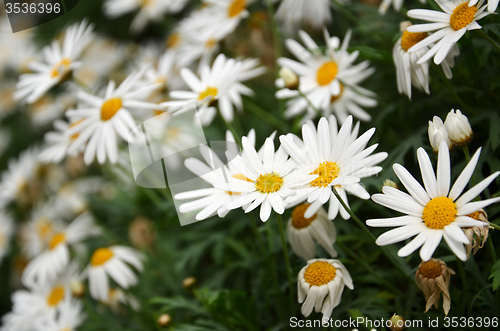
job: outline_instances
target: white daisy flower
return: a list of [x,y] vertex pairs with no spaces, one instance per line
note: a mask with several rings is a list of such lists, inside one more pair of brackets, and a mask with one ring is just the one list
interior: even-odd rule
[[204,3],[208,5],[205,9],[201,9],[207,11],[212,18],[211,24],[209,24],[203,29],[200,32],[209,34],[220,40],[224,38],[235,30],[240,21],[244,18],[248,17],[249,13],[245,8],[256,0],[204,0]]
[[428,133],[430,144],[434,152],[437,153],[443,140],[447,145],[448,149],[452,149],[453,145],[449,138],[448,133],[444,124],[442,120],[438,116],[434,116],[433,121],[429,121]]
[[14,221],[12,215],[6,212],[7,211],[0,210],[0,266],[4,256],[9,252],[10,239],[14,231]]
[[317,312],[323,312],[323,319],[330,317],[333,309],[339,305],[341,300],[342,294],[345,286],[352,290],[354,289],[352,278],[346,268],[339,260],[331,259],[314,259],[308,261],[307,265],[298,273],[298,302],[302,303],[301,312],[306,317],[312,313],[313,309]]
[[276,82],[278,86],[284,88],[276,93],[276,98],[296,98],[289,102],[286,112],[288,118],[305,111],[312,112],[308,99],[315,107],[326,115],[334,112],[345,119],[348,113],[352,113],[358,118],[369,121],[370,117],[359,105],[370,107],[374,105],[373,93],[356,85],[374,73],[374,68],[369,68],[369,62],[365,61],[356,65],[352,65],[360,52],[347,53],[347,49],[350,38],[351,30],[347,33],[341,46],[339,38],[329,36],[328,32],[324,30],[327,47],[326,53],[322,52],[319,47],[306,32],[299,31],[299,35],[307,48],[305,48],[293,39],[286,39],[287,47],[302,63],[286,58],[278,58],[278,64],[295,72],[299,77],[299,90],[306,95],[307,99],[300,97],[300,91],[287,89],[281,78]]
[[415,52],[434,43],[436,43],[416,62],[421,64],[433,57],[436,64],[441,64],[458,40],[469,30],[478,29],[482,27],[476,22],[491,13],[485,12],[486,5],[482,6],[485,0],[480,0],[477,6],[469,6],[468,0],[435,0],[444,12],[422,9],[417,9],[409,10],[407,14],[410,17],[428,21],[433,23],[411,25],[407,30],[414,33],[429,32],[435,31],[434,33],[410,48],[409,52]]
[[161,83],[163,88],[169,89],[177,88],[181,88],[185,87],[176,64],[176,53],[168,50],[162,54],[158,56],[158,60],[153,62],[157,64],[149,68],[144,75],[144,79],[149,83]]
[[31,124],[36,128],[42,128],[51,124],[56,120],[62,117],[66,110],[76,107],[77,101],[76,95],[78,88],[74,85],[68,85],[63,93],[56,96],[46,94],[33,103],[28,105],[27,110],[31,120]]
[[[488,4],[487,8],[488,12],[492,13],[495,12],[498,6],[499,0],[488,0]],[[469,2],[469,6],[473,6],[477,4],[479,0],[470,0]]]
[[79,132],[71,135],[67,134],[68,129],[80,123],[84,119],[81,119],[71,124],[61,120],[56,120],[54,123],[54,129],[57,131],[52,131],[45,134],[44,138],[46,146],[40,153],[38,157],[41,162],[46,163],[53,163],[58,164],[68,155],[75,156],[82,152],[86,146],[82,145],[78,148],[73,150],[71,154],[68,154],[68,150],[71,145],[79,135]]
[[[401,9],[404,0],[382,0],[382,2],[381,2],[378,10],[379,12],[379,14],[384,15],[391,5],[392,4],[394,8],[394,10],[399,12]],[[425,0],[419,0],[423,5],[425,2]]]
[[321,207],[318,212],[309,218],[305,218],[304,214],[310,204],[302,204],[294,208],[287,226],[287,233],[290,245],[295,253],[306,261],[313,259],[316,255],[316,246],[313,239],[317,242],[329,253],[331,257],[337,257],[337,253],[333,247],[336,240],[336,231],[333,222],[329,220],[327,212]]
[[294,204],[306,200],[311,204],[305,213],[304,217],[309,218],[317,212],[326,202],[330,200],[328,218],[333,220],[340,211],[342,217],[347,220],[350,216],[342,206],[332,191],[334,188],[348,206],[347,193],[352,194],[362,199],[369,199],[370,195],[359,182],[361,178],[371,176],[380,172],[383,168],[375,165],[387,158],[387,153],[383,152],[371,155],[378,145],[378,143],[366,148],[367,143],[374,133],[376,128],[370,129],[357,139],[359,124],[352,129],[353,116],[349,116],[338,132],[335,116],[330,116],[330,121],[323,117],[319,121],[317,130],[311,121],[302,126],[303,141],[295,139],[293,135],[280,136],[281,145],[290,155],[293,160],[302,168],[312,169],[309,173],[319,175],[315,180],[307,182],[303,187],[298,188],[295,194],[287,199],[289,203]]
[[69,135],[79,134],[68,149],[68,154],[74,153],[86,144],[84,158],[86,164],[92,163],[97,155],[97,161],[101,164],[105,163],[107,159],[112,163],[116,163],[118,158],[117,135],[127,141],[129,134],[137,125],[130,112],[132,110],[157,109],[159,105],[142,101],[149,93],[158,88],[161,84],[138,84],[148,67],[144,68],[138,72],[132,72],[117,88],[113,80],[109,82],[103,97],[96,96],[82,91],[78,92],[78,98],[89,106],[81,109],[69,110],[66,115],[74,122],[80,122],[65,132]]
[[109,300],[105,302],[103,300],[102,302],[110,307],[113,312],[118,313],[122,312],[121,305],[129,306],[135,311],[140,311],[140,304],[136,298],[131,294],[124,291],[120,288],[109,288]]
[[82,65],[78,60],[83,50],[90,42],[93,36],[93,26],[88,24],[89,23],[85,20],[80,23],[72,25],[67,30],[62,47],[58,41],[54,41],[50,46],[46,46],[43,50],[44,56],[44,63],[35,61],[30,63],[29,68],[35,73],[21,74],[14,97],[17,101],[26,98],[27,103],[33,103],[54,86],[68,78],[72,71]]
[[[315,29],[319,30],[324,26],[331,22],[332,18],[331,11],[331,1],[327,0],[318,0],[314,1],[302,0],[282,0],[280,3],[275,15],[277,20],[281,23],[286,30],[293,30],[302,24],[309,24]],[[339,1],[342,3],[345,1]]]
[[396,164],[392,167],[396,174],[409,193],[407,194],[391,187],[385,186],[382,190],[383,194],[376,194],[372,196],[372,200],[381,205],[407,215],[392,218],[366,220],[367,224],[374,227],[399,227],[383,234],[375,241],[378,245],[383,246],[402,241],[417,235],[414,239],[398,251],[399,256],[407,256],[420,247],[420,255],[423,261],[429,260],[443,237],[454,254],[464,262],[467,257],[464,244],[471,244],[461,228],[468,227],[483,226],[484,222],[478,221],[466,216],[491,204],[500,201],[500,197],[480,201],[470,202],[477,196],[499,175],[500,171],[494,173],[466,192],[462,194],[472,175],[479,159],[481,148],[476,152],[450,189],[451,174],[450,167],[450,157],[446,142],[442,141],[439,147],[437,170],[435,174],[429,157],[422,147],[418,149],[417,154],[425,189],[421,186],[403,166]]
[[86,177],[70,181],[63,184],[56,193],[56,208],[58,213],[67,217],[74,217],[82,213],[88,209],[87,196],[93,194],[98,194],[106,184],[102,177],[97,176],[93,177]]
[[89,290],[92,297],[97,300],[107,302],[109,298],[109,284],[108,275],[120,286],[125,289],[137,284],[137,277],[126,263],[133,265],[138,271],[143,272],[143,267],[142,260],[145,259],[143,255],[131,248],[123,246],[112,246],[97,249],[93,254],[87,270],[89,281]]
[[92,217],[89,213],[85,213],[74,219],[64,230],[59,231],[52,235],[49,241],[47,249],[31,260],[24,270],[22,276],[22,282],[27,286],[34,284],[43,285],[55,280],[59,275],[68,265],[70,257],[70,246],[78,243],[92,236],[100,234],[99,230],[95,225]]
[[[201,77],[199,78],[194,75],[192,71],[186,68],[181,68],[181,76],[192,91],[172,91],[169,96],[178,100],[163,102],[159,105],[175,112],[182,112],[184,107],[194,103],[198,107],[197,112],[201,123],[205,126],[210,124],[215,116],[217,110],[212,106],[213,102],[218,101],[222,95],[228,91],[236,81],[240,73],[240,64],[233,59],[228,59],[221,53],[216,59],[212,67],[204,66],[201,70]],[[221,107],[221,114],[233,112],[228,110],[223,112]]]
[[57,316],[51,316],[51,317],[42,319],[41,321],[33,325],[35,331],[62,331],[66,330],[70,331],[75,330],[82,324],[86,316],[83,312],[83,303],[79,301],[75,300],[64,300],[60,305]]
[[237,198],[226,206],[230,209],[238,208],[250,204],[248,207],[244,207],[246,213],[250,212],[260,205],[260,217],[263,222],[268,220],[272,210],[279,214],[283,214],[286,206],[285,199],[294,193],[295,188],[303,185],[315,179],[317,175],[309,175],[310,169],[294,171],[296,165],[294,161],[289,159],[285,151],[280,147],[276,152],[272,138],[267,138],[262,148],[263,152],[262,157],[260,157],[251,142],[247,137],[242,137],[243,153],[243,157],[238,155],[231,159],[229,163],[246,178],[227,178],[227,183],[213,185],[217,188],[223,189],[227,191],[245,193],[245,195]]
[[23,202],[31,199],[34,192],[30,188],[30,183],[34,177],[38,165],[37,158],[40,151],[36,148],[32,148],[21,153],[18,159],[10,159],[8,162],[8,169],[1,174],[0,189],[0,206],[4,206],[16,200],[19,202]]

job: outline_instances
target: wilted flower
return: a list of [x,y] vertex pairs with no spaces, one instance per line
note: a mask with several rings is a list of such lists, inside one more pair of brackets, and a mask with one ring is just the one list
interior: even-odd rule
[[434,305],[437,309],[441,291],[443,294],[443,308],[446,316],[449,312],[451,303],[450,296],[448,289],[451,275],[456,273],[452,269],[447,266],[446,263],[440,260],[431,258],[429,261],[421,262],[416,273],[415,278],[417,286],[423,291],[426,299],[426,306],[425,313]]
[[429,125],[428,130],[429,140],[432,148],[435,153],[438,153],[439,147],[441,141],[445,141],[451,151],[452,147],[452,143],[449,138],[448,133],[444,125],[442,120],[438,116],[434,116],[433,121],[429,121]]
[[475,212],[467,215],[467,216],[479,221],[485,222],[485,226],[479,226],[462,228],[465,233],[471,244],[465,245],[466,250],[468,259],[472,250],[474,256],[479,249],[483,247],[487,240],[489,231],[490,226],[488,221],[488,217],[485,211],[482,209]]
[[444,123],[449,138],[452,143],[457,146],[462,147],[466,146],[470,141],[473,137],[473,132],[467,117],[461,113],[461,111],[457,109],[456,112],[452,109],[448,114]]

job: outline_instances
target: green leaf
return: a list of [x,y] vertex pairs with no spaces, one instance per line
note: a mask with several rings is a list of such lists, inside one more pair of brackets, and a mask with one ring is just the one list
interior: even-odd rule
[[492,285],[493,291],[497,290],[500,286],[500,260],[499,260],[493,265],[489,279],[493,279]]

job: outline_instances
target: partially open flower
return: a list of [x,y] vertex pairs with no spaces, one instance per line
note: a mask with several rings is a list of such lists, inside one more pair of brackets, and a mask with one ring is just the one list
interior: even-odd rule
[[316,312],[323,312],[323,318],[329,318],[334,308],[340,303],[342,294],[345,286],[352,290],[354,289],[352,279],[349,273],[345,267],[339,260],[331,259],[315,259],[308,261],[307,265],[299,272],[298,279],[298,301],[303,304],[300,312],[305,316],[309,316],[314,308]]
[[432,258],[430,260],[421,262],[415,276],[416,284],[424,293],[426,301],[426,306],[425,313],[434,305],[437,309],[442,291],[443,294],[443,308],[446,316],[450,310],[451,302],[450,295],[448,289],[451,275],[456,273],[452,269],[447,266],[445,262]]
[[293,211],[287,227],[287,233],[290,244],[295,254],[307,261],[316,257],[316,246],[313,239],[317,242],[329,253],[331,257],[336,257],[337,253],[333,247],[336,237],[336,231],[332,221],[328,219],[328,213],[321,207],[317,213],[309,218],[305,218],[304,214],[311,204],[304,203],[296,207]]
[[429,140],[432,148],[435,153],[438,153],[439,147],[441,141],[445,141],[451,151],[453,145],[449,138],[448,133],[444,125],[442,120],[438,116],[434,116],[433,121],[429,121],[429,125],[428,130]]
[[467,255],[469,259],[471,251],[475,255],[479,249],[483,247],[487,240],[489,231],[490,226],[488,221],[488,217],[485,211],[482,209],[475,212],[467,215],[467,216],[479,221],[485,222],[485,226],[467,227],[461,228],[464,232],[469,240],[471,244],[465,245]]
[[405,320],[402,316],[394,314],[391,318],[390,320],[391,324],[390,323],[389,329],[392,331],[401,331],[405,329]]
[[461,113],[461,111],[457,109],[456,112],[452,109],[448,114],[444,123],[449,138],[453,145],[460,147],[463,147],[467,145],[473,137],[473,132],[467,117]]

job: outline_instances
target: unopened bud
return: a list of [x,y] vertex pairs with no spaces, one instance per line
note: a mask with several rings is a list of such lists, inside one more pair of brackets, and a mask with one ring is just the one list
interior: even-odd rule
[[387,186],[392,187],[398,189],[399,189],[398,184],[393,181],[389,179],[386,179],[385,181],[384,179],[383,186]]
[[73,297],[80,298],[85,294],[85,288],[84,284],[80,281],[76,280],[71,280],[69,283],[69,287],[73,296]]
[[406,31],[407,28],[413,24],[409,21],[402,21],[404,22],[400,22],[400,31],[402,32]]
[[457,109],[456,112],[452,109],[448,114],[444,123],[449,138],[453,145],[460,147],[463,147],[467,145],[473,137],[473,132],[467,117],[461,113],[461,111]]
[[286,67],[282,67],[279,72],[279,76],[283,79],[285,87],[291,90],[295,90],[298,88],[299,84],[299,79],[297,75],[290,69]]
[[402,316],[394,314],[391,318],[390,320],[391,324],[390,323],[389,329],[392,331],[402,331],[405,327],[404,322],[405,324],[405,320]]
[[157,322],[158,326],[162,327],[163,328],[168,328],[172,322],[172,319],[170,315],[168,314],[163,314],[158,317]]
[[445,141],[449,149],[451,150],[453,146],[449,138],[448,133],[444,125],[442,120],[438,116],[434,116],[433,121],[429,121],[428,133],[429,137],[430,144],[433,150],[437,155],[441,141]]
[[183,288],[189,291],[193,289],[196,285],[197,281],[195,277],[188,277],[184,279],[182,283]]

